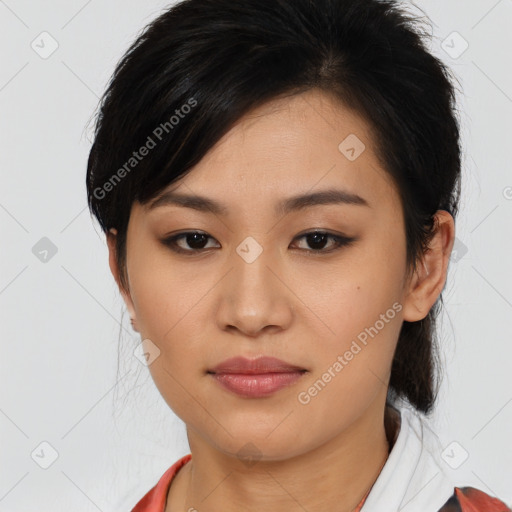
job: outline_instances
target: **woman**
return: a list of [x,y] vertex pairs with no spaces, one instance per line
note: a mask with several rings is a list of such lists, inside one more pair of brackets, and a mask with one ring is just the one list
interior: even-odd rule
[[185,0],[163,13],[144,30],[120,62],[103,98],[86,173],[89,205],[107,236],[110,266],[138,333],[152,378],[170,408],[185,422],[191,453],[175,462],[132,512],[303,510],[351,512],[506,511],[506,504],[474,488],[455,487],[421,418],[433,409],[437,390],[435,322],[453,243],[460,184],[460,149],[454,90],[444,65],[425,50],[421,32],[393,1],[355,0]]

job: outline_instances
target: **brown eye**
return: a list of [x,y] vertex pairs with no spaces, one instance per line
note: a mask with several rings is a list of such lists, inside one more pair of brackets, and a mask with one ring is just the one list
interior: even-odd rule
[[[183,232],[164,239],[161,242],[176,253],[187,254],[191,255],[200,253],[216,246],[207,246],[208,240],[215,240],[211,236],[203,232],[190,231],[192,232]],[[295,238],[295,240],[305,240],[308,247],[299,249],[312,253],[329,253],[334,251],[355,241],[357,239],[329,233],[324,231],[311,231]]]
[[[348,245],[356,239],[337,235],[322,231],[311,231],[313,232],[306,233],[296,238],[296,240],[305,239],[306,242],[310,249],[305,249],[311,252],[330,252],[347,245]],[[328,249],[324,249],[327,245]]]
[[184,232],[162,240],[163,243],[174,251],[180,253],[194,253],[210,248],[205,246],[209,239],[214,239],[212,237],[202,232]]

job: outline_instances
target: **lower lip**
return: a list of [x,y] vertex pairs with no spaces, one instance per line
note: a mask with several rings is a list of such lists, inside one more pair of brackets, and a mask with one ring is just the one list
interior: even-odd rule
[[239,395],[245,397],[256,398],[268,396],[296,382],[305,372],[296,371],[296,372],[267,373],[263,374],[211,374],[222,386]]

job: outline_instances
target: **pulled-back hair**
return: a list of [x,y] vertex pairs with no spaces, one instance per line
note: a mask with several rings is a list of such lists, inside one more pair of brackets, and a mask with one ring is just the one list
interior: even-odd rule
[[[119,62],[99,106],[86,179],[89,207],[104,231],[117,228],[116,253],[122,287],[128,290],[126,275],[126,233],[133,201],[145,204],[156,197],[164,188],[185,175],[246,112],[271,100],[317,89],[337,98],[340,103],[361,115],[372,129],[377,156],[396,185],[400,195],[405,222],[408,272],[416,271],[435,228],[433,215],[441,208],[456,216],[460,192],[460,153],[459,128],[455,106],[455,91],[448,69],[426,49],[427,32],[419,28],[421,20],[405,12],[396,1],[384,0],[185,0],[169,8],[144,28]],[[388,399],[405,398],[417,409],[427,414],[433,408],[438,386],[435,322],[442,296],[423,320],[403,323],[392,365]],[[134,153],[145,146],[144,157]]]

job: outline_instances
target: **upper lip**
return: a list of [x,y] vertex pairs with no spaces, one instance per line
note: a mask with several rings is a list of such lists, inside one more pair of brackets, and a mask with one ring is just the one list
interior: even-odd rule
[[275,373],[280,373],[301,371],[305,371],[305,369],[294,365],[292,365],[274,357],[262,356],[255,359],[248,359],[240,356],[227,359],[208,371],[210,373],[254,374]]

